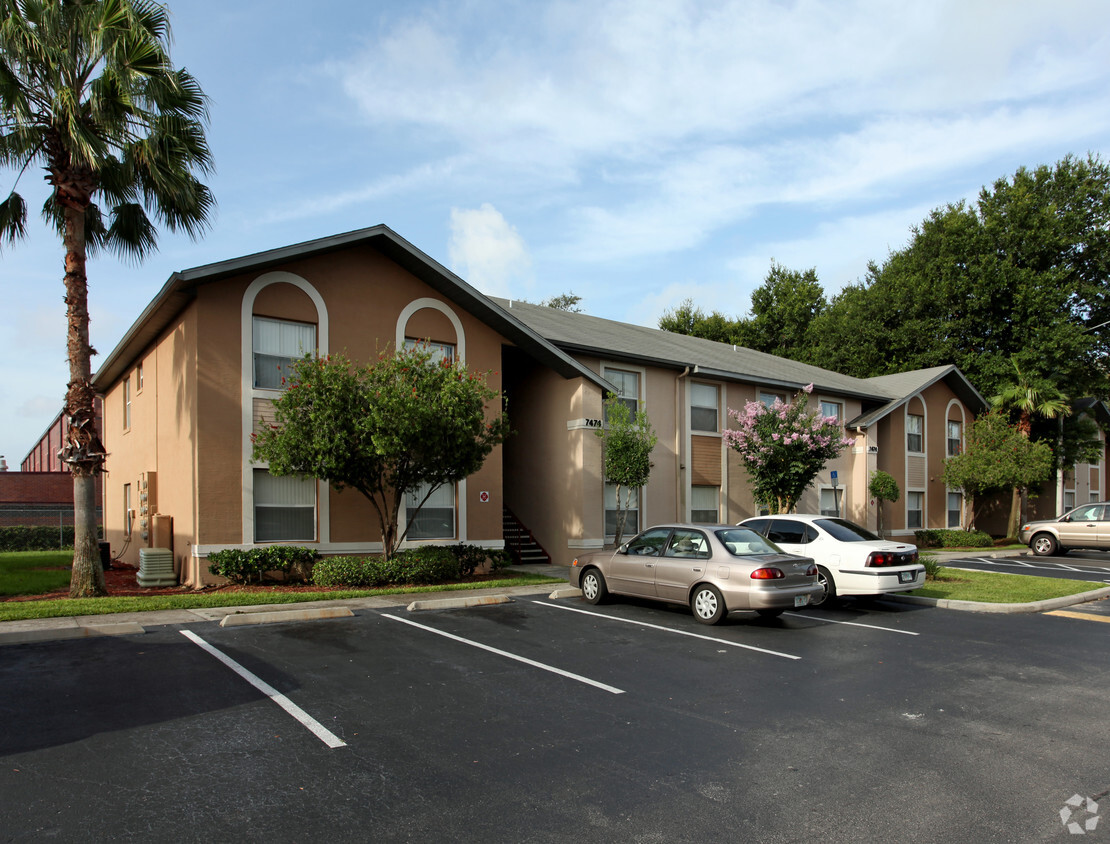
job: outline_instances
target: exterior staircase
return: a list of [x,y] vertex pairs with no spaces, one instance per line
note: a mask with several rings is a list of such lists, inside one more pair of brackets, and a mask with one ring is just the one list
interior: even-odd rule
[[533,564],[551,564],[551,557],[536,540],[533,535],[509,509],[503,508],[503,536],[506,550],[510,553],[516,565]]

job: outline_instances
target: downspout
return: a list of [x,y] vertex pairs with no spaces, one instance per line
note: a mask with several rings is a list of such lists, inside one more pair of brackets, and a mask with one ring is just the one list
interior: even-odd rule
[[676,468],[676,521],[686,521],[684,466],[682,445],[685,441],[684,428],[685,415],[681,399],[682,385],[683,380],[689,375],[691,368],[688,364],[675,381],[675,417],[676,423],[675,444]]

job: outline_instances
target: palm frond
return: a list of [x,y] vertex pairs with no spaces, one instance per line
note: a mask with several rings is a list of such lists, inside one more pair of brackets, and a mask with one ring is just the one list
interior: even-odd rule
[[14,192],[9,194],[7,198],[0,203],[0,244],[11,243],[24,238],[26,234],[26,204],[20,194]]

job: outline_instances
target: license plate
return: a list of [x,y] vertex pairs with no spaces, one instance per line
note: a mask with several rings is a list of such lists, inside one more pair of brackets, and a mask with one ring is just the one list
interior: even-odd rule
[[809,604],[809,595],[799,595],[795,596],[794,603],[794,607],[803,607]]
[[901,583],[913,583],[916,578],[916,573],[913,571],[906,571],[902,572],[899,572],[899,579]]

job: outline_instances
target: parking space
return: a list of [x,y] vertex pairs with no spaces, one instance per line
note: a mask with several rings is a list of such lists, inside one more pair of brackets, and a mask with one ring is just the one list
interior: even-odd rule
[[950,560],[945,565],[964,568],[1070,579],[1087,580],[1101,584],[1110,584],[1110,564],[1105,554],[1078,552],[1073,552],[1064,557],[1043,557],[1023,556],[1003,557],[979,557],[971,555]]
[[[326,831],[338,840],[685,840],[722,837],[781,842],[817,835],[828,841],[913,838],[914,829],[935,839],[1051,837],[1063,799],[1109,787],[1094,749],[1108,742],[1107,626],[1093,624],[1082,649],[1075,648],[1074,620],[1041,616],[999,617],[939,611],[889,602],[847,602],[835,609],[792,612],[774,620],[738,612],[716,627],[700,626],[685,609],[623,599],[602,606],[539,597],[491,607],[411,613],[399,609],[361,612],[351,619],[233,628],[204,625],[156,628],[141,636],[10,646],[0,651],[0,784],[7,838],[189,840],[218,836],[288,842]],[[99,812],[100,793],[71,788],[74,770],[114,795],[111,812]]]

